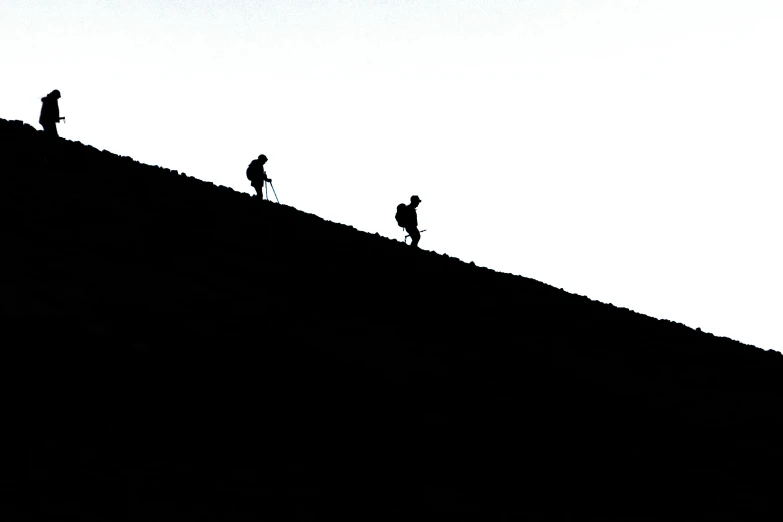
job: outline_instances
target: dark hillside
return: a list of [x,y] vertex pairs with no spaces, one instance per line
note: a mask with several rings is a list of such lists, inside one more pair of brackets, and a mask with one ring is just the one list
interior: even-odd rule
[[2,520],[738,520],[759,520],[776,511],[783,465],[782,356],[578,296],[526,278],[496,272],[323,220],[288,206],[269,203],[174,172],[65,140],[50,142],[28,125],[0,120],[0,204],[3,226],[0,362],[5,387],[0,514]]

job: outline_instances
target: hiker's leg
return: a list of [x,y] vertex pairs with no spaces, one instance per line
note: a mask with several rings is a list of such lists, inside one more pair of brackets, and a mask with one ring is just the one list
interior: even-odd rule
[[43,129],[45,134],[48,136],[54,137],[58,137],[58,131],[57,133],[56,123],[52,122],[42,124]]
[[413,227],[408,231],[412,241],[411,246],[417,248],[418,248],[418,244],[421,237],[417,227]]

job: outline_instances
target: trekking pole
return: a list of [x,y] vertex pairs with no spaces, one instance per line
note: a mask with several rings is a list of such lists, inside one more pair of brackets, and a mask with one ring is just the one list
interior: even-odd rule
[[[407,238],[411,236],[409,234],[405,236],[404,240],[406,243],[407,245]],[[424,229],[420,231],[419,230],[420,234],[427,231],[425,230],[427,229]]]
[[264,189],[266,190],[266,194],[263,198],[263,199],[268,200],[268,189],[267,184],[268,183],[264,182]]
[[276,201],[279,205],[279,200],[276,194],[276,192],[272,183],[270,179],[269,184],[272,188],[274,196],[275,194]]

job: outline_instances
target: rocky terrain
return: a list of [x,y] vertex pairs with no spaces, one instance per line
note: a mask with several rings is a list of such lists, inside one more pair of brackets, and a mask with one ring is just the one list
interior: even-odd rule
[[0,362],[4,390],[0,514],[2,520],[584,520],[762,520],[777,512],[783,456],[783,356],[568,293],[532,279],[497,272],[328,221],[308,213],[64,139],[49,140],[27,124],[0,120],[0,209],[3,225]]

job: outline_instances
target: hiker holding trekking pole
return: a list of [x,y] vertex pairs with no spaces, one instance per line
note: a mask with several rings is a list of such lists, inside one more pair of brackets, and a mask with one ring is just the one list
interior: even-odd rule
[[421,234],[418,229],[418,225],[416,209],[421,201],[417,195],[411,196],[409,205],[401,204],[397,206],[397,212],[395,217],[399,226],[403,227],[410,237],[412,241],[411,246],[417,249]]
[[253,160],[247,168],[246,175],[249,180],[256,191],[258,197],[264,200],[264,193],[263,191],[266,181],[271,185],[277,201],[276,191],[272,185],[272,180],[267,177],[264,167],[268,159],[264,154],[260,154],[257,159]]
[[53,90],[53,91],[41,99],[42,103],[42,106],[38,123],[42,125],[45,134],[56,137],[58,136],[56,125],[60,120],[64,121],[65,117],[60,117],[59,110],[58,99],[62,97],[59,90]]

